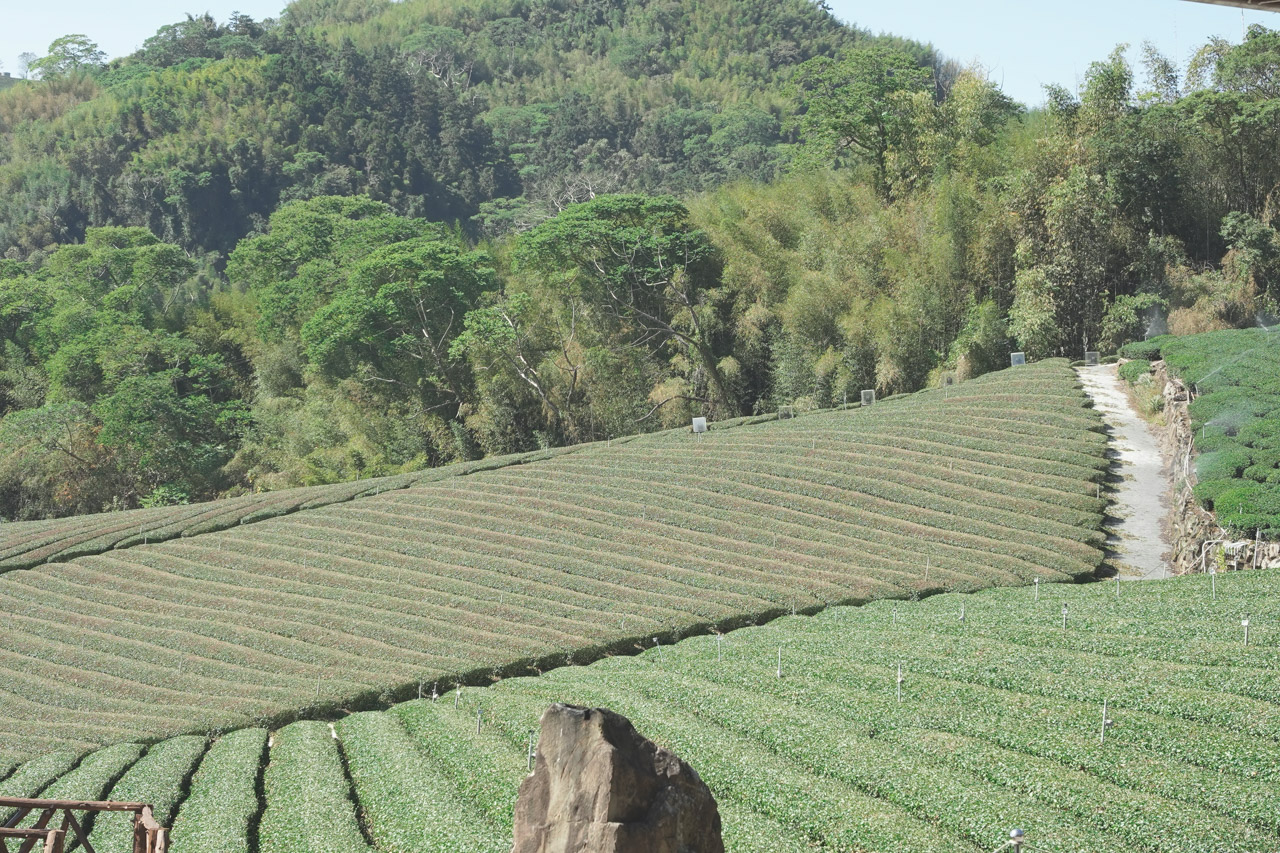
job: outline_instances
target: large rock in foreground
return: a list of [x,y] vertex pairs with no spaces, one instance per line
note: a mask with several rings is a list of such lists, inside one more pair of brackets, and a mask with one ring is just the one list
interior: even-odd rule
[[639,734],[626,718],[606,709],[589,709],[555,703],[543,714],[535,770],[520,786],[514,821],[514,853],[722,853],[721,820],[709,789],[689,765]]

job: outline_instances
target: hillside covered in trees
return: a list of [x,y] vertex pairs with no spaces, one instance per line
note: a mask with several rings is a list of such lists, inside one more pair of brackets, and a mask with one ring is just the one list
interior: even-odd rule
[[105,64],[89,38],[69,35],[32,63],[33,76],[0,95],[0,518],[38,518],[345,480],[682,424],[694,413],[729,418],[792,405],[826,407],[870,386],[886,394],[920,389],[945,370],[969,377],[1005,364],[1011,347],[1036,358],[1112,349],[1156,329],[1187,332],[1250,324],[1275,310],[1280,258],[1273,194],[1280,181],[1280,33],[1255,27],[1241,44],[1207,43],[1185,70],[1147,49],[1134,69],[1121,49],[1093,64],[1079,93],[1052,88],[1045,108],[1029,111],[1007,99],[978,68],[961,68],[923,45],[848,28],[809,0],[673,3],[606,0],[299,0],[274,21],[192,17],[161,29],[134,55]]

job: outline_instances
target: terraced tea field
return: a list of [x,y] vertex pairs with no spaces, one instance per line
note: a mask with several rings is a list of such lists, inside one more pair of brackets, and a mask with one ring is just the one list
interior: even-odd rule
[[1163,336],[1127,345],[1121,352],[1135,359],[1122,367],[1130,382],[1139,381],[1150,368],[1149,359],[1162,358],[1170,372],[1195,390],[1189,409],[1197,452],[1195,496],[1229,529],[1246,538],[1258,534],[1271,541],[1280,535],[1280,360],[1280,334],[1273,328],[1216,331],[1179,337]]
[[[1054,853],[1276,851],[1280,840],[1280,574],[1260,570],[1220,576],[1214,601],[1205,575],[1131,584],[1045,585],[826,609],[716,636],[706,634],[623,657],[403,703],[387,711],[354,713],[334,724],[306,720],[276,730],[246,729],[220,737],[202,758],[203,739],[179,738],[150,747],[115,745],[90,754],[77,767],[62,753],[35,759],[0,783],[0,792],[153,799],[173,817],[172,853],[279,853],[376,850],[430,853],[504,853],[510,846],[513,799],[526,770],[529,736],[545,706],[556,701],[611,707],[693,764],[720,802],[729,851],[987,851],[997,848],[1011,826],[1024,827],[1032,850]],[[1247,613],[1253,627],[1246,647],[1240,621]],[[101,823],[94,839],[120,831]],[[1103,700],[1114,725],[1102,730]]]
[[1065,362],[1049,362],[985,377],[949,391],[924,393],[858,410],[817,413],[786,421],[728,425],[698,438],[683,430],[579,448],[525,464],[492,463],[463,477],[437,473],[410,486],[347,500],[157,544],[138,544],[0,575],[0,767],[51,751],[78,753],[101,744],[250,726],[371,707],[491,676],[525,674],[614,651],[801,610],[932,592],[1077,579],[1098,567],[1105,438]]
[[357,498],[405,488],[415,485],[521,463],[581,449],[571,447],[493,458],[400,475],[360,481],[269,492],[198,504],[161,507],[50,520],[10,523],[0,526],[0,572],[103,553],[114,549],[196,535],[285,515],[296,511],[349,501]]

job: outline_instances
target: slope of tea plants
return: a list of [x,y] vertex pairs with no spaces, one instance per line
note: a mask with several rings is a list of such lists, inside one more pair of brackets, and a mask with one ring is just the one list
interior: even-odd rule
[[786,612],[938,591],[1075,579],[1093,574],[1101,557],[1099,481],[1105,468],[1105,437],[1066,363],[1052,362],[990,375],[953,389],[785,420],[715,429],[701,437],[677,430],[432,482],[214,532],[0,574],[0,764],[51,750],[265,723],[374,706],[441,685],[530,672],[630,647],[641,638],[683,636],[711,625],[734,626]]
[[1137,359],[1162,358],[1170,372],[1182,379],[1195,391],[1189,407],[1197,451],[1195,496],[1214,513],[1222,525],[1248,537],[1260,532],[1265,539],[1280,536],[1280,331],[1259,329],[1217,331],[1181,337],[1165,336],[1127,346],[1123,352]]
[[416,485],[575,451],[575,446],[550,450],[496,457],[399,475],[366,480],[275,491],[201,503],[76,516],[61,519],[0,524],[0,572],[103,553],[111,550],[212,532],[281,516],[300,510],[344,502]]
[[[1280,573],[1264,570],[1217,576],[1193,576],[1135,584],[1055,584],[829,608],[813,616],[784,616],[765,625],[653,645],[640,654],[513,679],[345,717],[334,725],[301,721],[281,730],[264,759],[261,730],[222,736],[203,761],[221,768],[230,754],[242,789],[266,766],[261,850],[377,850],[452,853],[509,849],[516,794],[540,715],[552,701],[608,707],[628,716],[640,731],[689,761],[718,798],[730,853],[818,850],[985,852],[999,847],[1012,825],[1027,829],[1030,848],[1043,853],[1103,853],[1120,849],[1156,853],[1271,853],[1280,844]],[[244,849],[245,795],[232,796],[227,808],[237,816],[220,826],[209,806],[227,787],[220,774],[201,767],[179,812],[171,846],[175,853]],[[38,758],[16,773],[46,774]],[[1247,613],[1252,633],[1246,646],[1241,622]],[[145,758],[116,785],[123,789]]]
[[182,803],[181,811],[171,825],[173,835],[182,838],[180,847],[169,849],[185,853],[250,853],[260,808],[257,786],[261,771],[260,766],[268,743],[268,733],[261,729],[241,729],[220,737],[206,752],[190,785],[190,794]]
[[[305,853],[330,850],[351,853],[369,850],[361,835],[354,807],[348,796],[349,783],[344,774],[340,751],[328,725],[318,721],[300,721],[280,730],[273,739],[270,762],[265,771],[264,792],[266,807],[261,819],[259,850],[263,853]],[[177,851],[182,849],[182,842],[176,842]]]

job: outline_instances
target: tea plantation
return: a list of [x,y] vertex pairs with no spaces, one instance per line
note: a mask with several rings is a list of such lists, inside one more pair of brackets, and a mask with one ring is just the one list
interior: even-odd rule
[[1196,391],[1188,409],[1196,435],[1196,497],[1217,516],[1220,523],[1246,537],[1259,533],[1270,540],[1280,536],[1280,330],[1251,329],[1218,331],[1182,337],[1164,336],[1124,347],[1122,354],[1136,359],[1120,369],[1131,382],[1147,370],[1148,360],[1163,358],[1168,369]]
[[[979,851],[996,849],[1011,826],[1023,827],[1035,851],[1276,851],[1280,838],[1280,575],[1260,570],[1218,576],[1214,595],[1205,575],[1136,584],[1051,584],[834,608],[723,634],[707,633],[621,657],[403,703],[381,712],[352,713],[333,725],[306,720],[276,730],[246,729],[215,739],[202,758],[189,737],[151,745],[118,744],[89,754],[75,768],[61,753],[32,760],[0,783],[5,793],[147,797],[175,811],[173,853],[346,851],[501,852],[509,850],[514,797],[526,769],[531,731],[550,702],[605,705],[629,716],[641,731],[675,750],[698,770],[720,802],[729,851]],[[1246,646],[1240,621],[1247,613],[1253,626]],[[118,830],[100,823],[94,841]],[[1104,699],[1112,725],[1102,729]]]
[[192,536],[273,518],[301,510],[334,504],[435,481],[581,450],[580,445],[546,451],[496,457],[399,475],[366,480],[261,493],[205,503],[158,507],[49,520],[8,523],[0,527],[0,572],[102,553],[110,550]]
[[[99,554],[0,573],[0,768],[48,753],[78,753],[107,744],[287,722],[369,708],[462,683],[488,684],[496,676],[526,675],[642,645],[838,604],[1091,577],[1099,564],[1105,437],[1070,368],[1060,360],[990,375],[957,387],[781,421],[722,423],[701,437],[682,430],[435,473],[390,491],[367,485],[307,509],[286,493],[277,499],[287,515],[244,516],[246,504],[204,506],[205,518],[238,519],[222,530],[151,543],[97,537]],[[43,529],[42,553],[85,547],[88,521]],[[319,764],[299,776],[272,772],[266,786],[283,791],[324,775]],[[90,775],[105,787],[132,758],[123,754]],[[198,522],[191,507],[173,511],[170,532]],[[307,756],[314,733],[281,741]],[[181,768],[148,774],[147,779],[171,778]]]

